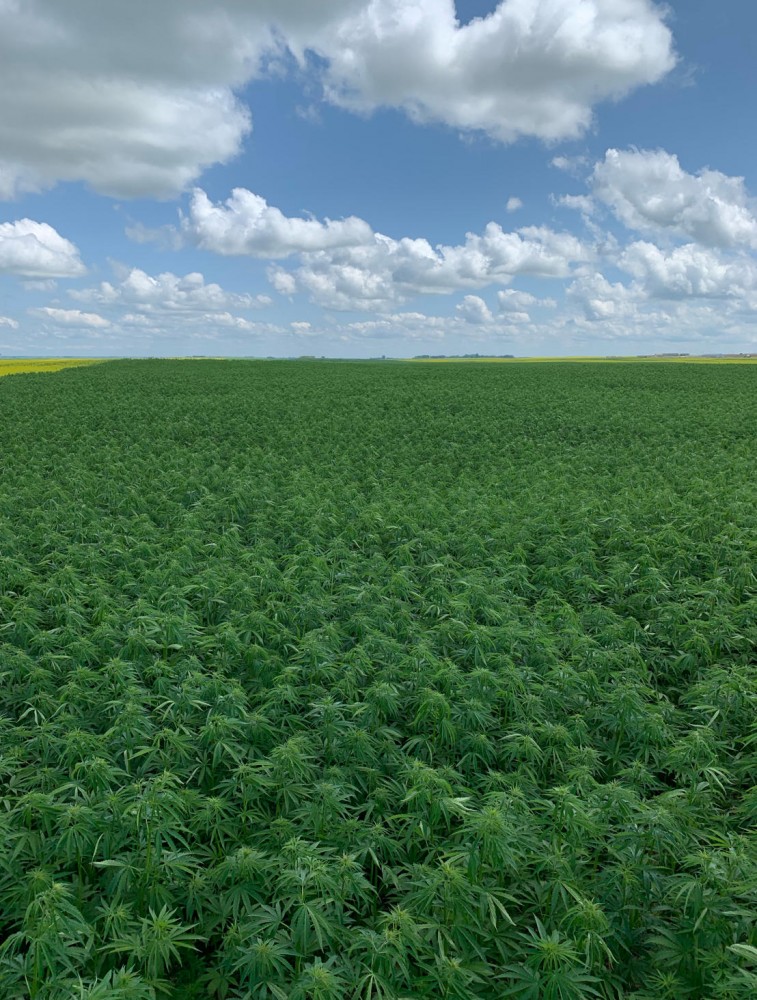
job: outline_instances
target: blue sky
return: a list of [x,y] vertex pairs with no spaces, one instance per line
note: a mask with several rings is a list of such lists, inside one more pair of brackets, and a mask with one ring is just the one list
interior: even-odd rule
[[650,0],[319,0],[168,0],[117,5],[88,0],[0,0],[0,355],[316,355],[356,357],[462,353],[544,355],[757,351],[757,153],[751,104],[756,88],[757,7],[743,0],[675,0],[663,6]]

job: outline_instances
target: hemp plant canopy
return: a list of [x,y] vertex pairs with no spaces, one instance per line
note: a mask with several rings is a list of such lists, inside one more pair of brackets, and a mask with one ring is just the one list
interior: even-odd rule
[[757,656],[757,504],[757,367],[634,364],[438,365],[216,361],[122,361],[0,380],[0,995],[9,1000],[192,1000],[498,1000],[745,999],[757,996]]

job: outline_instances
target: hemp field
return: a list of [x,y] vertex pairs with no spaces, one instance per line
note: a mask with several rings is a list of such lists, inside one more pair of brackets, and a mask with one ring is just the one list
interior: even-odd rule
[[540,364],[454,365],[216,361],[117,361],[0,385],[0,996],[38,1000],[421,1000],[665,1000],[752,1000],[757,994],[757,502],[757,367],[745,365]]

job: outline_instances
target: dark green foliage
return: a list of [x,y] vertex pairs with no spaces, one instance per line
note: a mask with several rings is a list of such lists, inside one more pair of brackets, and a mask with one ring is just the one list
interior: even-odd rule
[[444,366],[127,361],[0,382],[0,996],[38,1000],[146,1000],[154,997],[235,1000],[586,1000],[590,998],[744,1000],[757,996],[757,588],[757,367],[598,365]]

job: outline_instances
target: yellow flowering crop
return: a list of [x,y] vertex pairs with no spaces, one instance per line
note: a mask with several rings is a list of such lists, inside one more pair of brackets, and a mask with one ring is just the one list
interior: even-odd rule
[[0,358],[0,376],[25,373],[52,372],[70,367],[88,365],[100,363],[101,359],[55,359],[49,358],[27,359],[6,359]]

